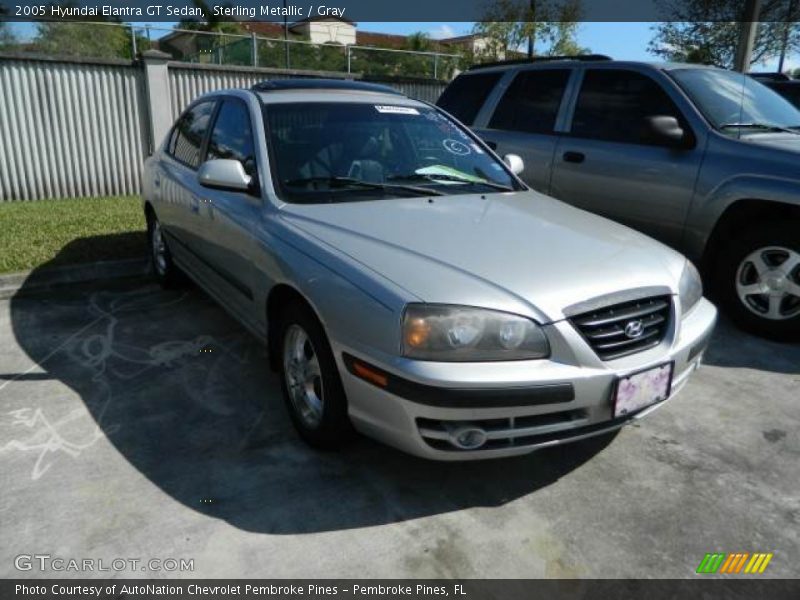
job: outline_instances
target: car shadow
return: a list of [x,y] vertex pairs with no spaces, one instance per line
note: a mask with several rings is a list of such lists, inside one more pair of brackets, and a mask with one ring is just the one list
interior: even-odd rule
[[746,368],[769,372],[789,374],[800,374],[800,344],[773,342],[747,333],[739,329],[723,315],[721,315],[708,348],[704,355],[704,364],[722,367]]
[[[56,379],[76,391],[89,413],[77,411],[87,423],[76,423],[76,404],[46,395],[37,402],[48,423],[67,427],[55,433],[73,448],[89,448],[92,437],[106,437],[128,463],[169,496],[195,510],[249,531],[288,534],[337,530],[385,524],[479,506],[497,506],[525,496],[565,476],[601,451],[614,437],[606,436],[501,461],[442,463],[415,458],[362,437],[338,452],[319,452],[308,447],[297,437],[283,406],[278,378],[268,370],[265,348],[197,288],[165,291],[151,282],[121,281],[66,287],[44,293],[20,293],[10,300],[11,326],[17,343],[44,373],[3,373],[3,381]],[[108,492],[124,483],[125,473],[116,473],[113,458],[91,447],[70,460],[94,460],[93,468],[108,469]]]

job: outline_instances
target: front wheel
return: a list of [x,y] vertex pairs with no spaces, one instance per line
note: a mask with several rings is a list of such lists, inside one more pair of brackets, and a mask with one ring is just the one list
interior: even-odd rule
[[766,223],[757,226],[730,242],[719,255],[714,276],[718,299],[734,322],[742,328],[757,335],[778,341],[800,341],[800,239],[797,225],[782,223]]
[[283,395],[293,424],[303,439],[312,446],[323,448],[336,447],[351,439],[353,432],[347,412],[347,401],[332,351],[322,326],[311,310],[303,306],[293,305],[285,310],[280,321],[279,334],[280,363]]

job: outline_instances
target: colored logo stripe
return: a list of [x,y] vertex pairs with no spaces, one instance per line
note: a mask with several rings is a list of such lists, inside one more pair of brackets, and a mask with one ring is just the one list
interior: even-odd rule
[[712,574],[716,573],[725,574],[737,574],[741,573],[744,567],[744,574],[758,574],[763,573],[774,555],[773,553],[744,553],[707,553],[696,570],[697,574]]
[[773,556],[773,553],[758,553],[754,554],[744,571],[746,573],[763,573],[767,566]]

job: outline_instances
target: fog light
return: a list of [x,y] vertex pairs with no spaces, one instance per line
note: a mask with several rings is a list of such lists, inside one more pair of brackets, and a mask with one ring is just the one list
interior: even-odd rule
[[481,428],[469,425],[466,425],[455,428],[450,431],[450,440],[452,444],[461,449],[472,450],[479,448],[485,444],[487,440],[487,433]]

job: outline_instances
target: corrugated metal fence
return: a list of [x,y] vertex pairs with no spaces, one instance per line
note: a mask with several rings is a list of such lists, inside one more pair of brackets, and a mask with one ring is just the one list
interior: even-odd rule
[[0,200],[128,194],[137,193],[140,187],[141,162],[147,147],[144,107],[142,71],[127,64],[95,64],[21,60],[0,60]]
[[[4,58],[0,55],[0,201],[66,197],[137,194],[141,184],[141,166],[150,146],[148,115],[143,71],[140,65],[124,61],[65,61],[46,58]],[[237,67],[208,67],[183,63],[169,63],[170,98],[167,99],[175,116],[197,95],[214,89],[249,86],[264,79],[294,77],[299,73],[264,72]],[[435,101],[444,87],[443,82],[381,81],[421,100]]]

